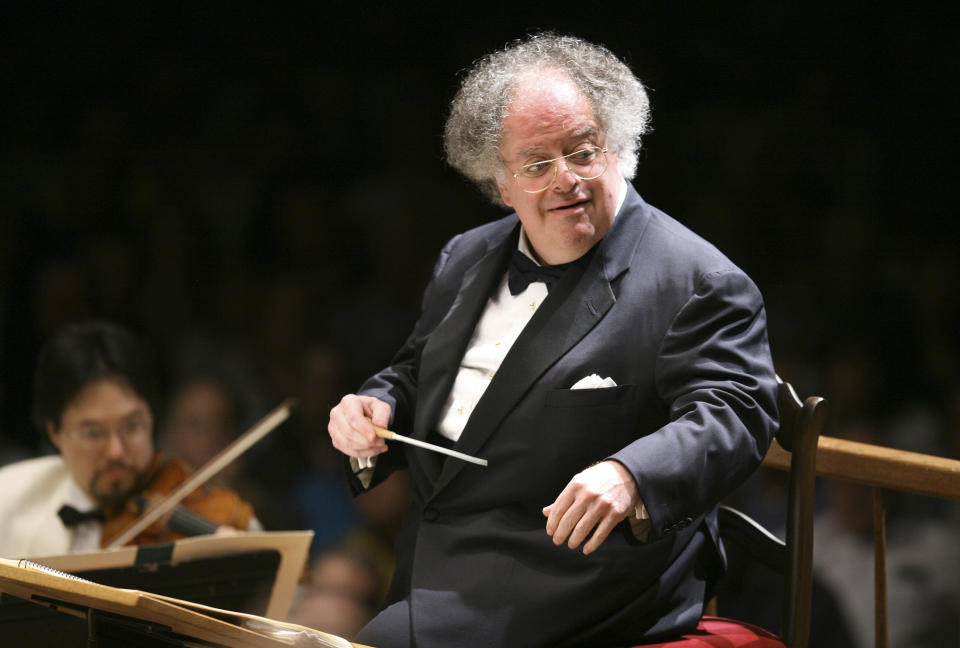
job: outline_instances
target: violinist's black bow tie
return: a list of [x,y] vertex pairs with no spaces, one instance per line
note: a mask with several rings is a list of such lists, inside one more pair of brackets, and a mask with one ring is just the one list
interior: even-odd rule
[[104,521],[104,514],[98,509],[82,512],[69,505],[63,505],[58,511],[58,515],[66,527],[73,527],[87,521]]
[[518,249],[514,249],[512,255],[508,273],[508,284],[511,295],[516,296],[522,292],[533,282],[544,282],[549,290],[562,276],[571,263],[560,264],[551,266],[540,266]]

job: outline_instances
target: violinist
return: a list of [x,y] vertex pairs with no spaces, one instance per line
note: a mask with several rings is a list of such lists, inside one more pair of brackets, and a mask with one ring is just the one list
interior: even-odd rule
[[[56,448],[59,454],[22,461],[0,468],[0,555],[7,558],[50,555],[99,550],[134,521],[152,501],[179,486],[190,473],[181,462],[164,461],[154,449],[154,413],[157,394],[157,379],[154,363],[142,340],[128,330],[113,323],[94,321],[68,326],[46,344],[39,355],[34,380],[34,421]],[[132,541],[136,544],[160,542],[200,533],[261,529],[249,505],[231,491],[196,493],[187,498],[182,506]],[[216,511],[207,510],[213,498]]]

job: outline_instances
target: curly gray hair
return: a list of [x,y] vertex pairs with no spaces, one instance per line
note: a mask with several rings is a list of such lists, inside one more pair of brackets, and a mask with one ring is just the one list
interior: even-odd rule
[[455,168],[478,185],[482,192],[497,204],[503,205],[497,186],[497,179],[504,171],[500,150],[503,122],[507,114],[515,85],[523,74],[536,70],[556,69],[570,76],[588,100],[612,150],[618,151],[621,174],[628,179],[634,176],[641,136],[647,131],[649,120],[649,102],[645,88],[628,67],[607,49],[571,36],[560,36],[547,32],[516,41],[482,58],[469,70],[452,102],[445,128],[444,141],[447,160]]

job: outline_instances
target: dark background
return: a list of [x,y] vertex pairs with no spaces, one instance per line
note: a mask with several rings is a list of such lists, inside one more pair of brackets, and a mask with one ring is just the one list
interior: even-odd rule
[[416,316],[419,296],[439,248],[451,235],[500,214],[442,162],[442,123],[460,71],[485,52],[536,29],[550,28],[604,43],[626,60],[651,90],[654,130],[645,140],[635,185],[646,198],[715,243],[756,280],[768,301],[772,345],[778,367],[806,393],[834,388],[832,374],[857,374],[864,383],[830,395],[841,407],[869,392],[869,403],[888,411],[919,399],[942,411],[958,383],[957,213],[954,187],[958,66],[954,10],[932,6],[858,10],[773,3],[631,3],[630,9],[563,3],[530,8],[523,3],[436,12],[389,6],[329,5],[300,10],[257,3],[117,5],[107,9],[69,3],[8,14],[2,33],[0,124],[0,410],[4,437],[30,447],[35,441],[27,414],[32,366],[39,344],[64,323],[86,315],[116,318],[150,335],[167,360],[209,341],[247,357],[266,404],[286,394],[280,365],[295,363],[307,345],[327,345],[342,352],[346,389],[386,361]]
[[[635,185],[644,197],[720,247],[758,283],[767,302],[771,343],[778,371],[804,394],[819,393],[831,400],[830,434],[860,429],[859,439],[944,455],[960,454],[960,308],[956,182],[958,53],[956,12],[950,4],[831,6],[794,3],[514,3],[438,11],[365,3],[286,6],[238,2],[32,5],[0,19],[0,444],[3,462],[43,449],[29,418],[33,364],[40,344],[66,323],[86,317],[114,318],[148,335],[158,350],[169,394],[191,374],[212,367],[233,385],[246,424],[290,394],[302,399],[298,425],[277,432],[259,454],[260,489],[327,462],[326,413],[340,396],[387,362],[416,318],[419,298],[439,249],[450,236],[502,214],[443,163],[442,126],[460,72],[485,52],[534,30],[551,29],[603,43],[627,61],[651,91],[654,130],[645,138]],[[269,529],[290,523],[260,505],[256,509]]]

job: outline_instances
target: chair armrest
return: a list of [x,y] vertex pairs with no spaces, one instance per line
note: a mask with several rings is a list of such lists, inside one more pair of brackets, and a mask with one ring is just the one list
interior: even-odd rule
[[785,543],[744,513],[728,506],[719,506],[718,511],[718,521],[721,539],[739,546],[754,559],[778,574],[784,574],[786,559],[786,547]]

